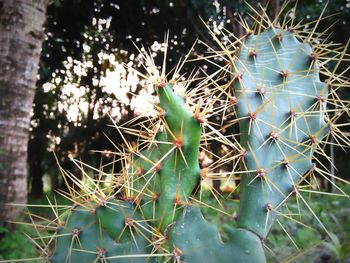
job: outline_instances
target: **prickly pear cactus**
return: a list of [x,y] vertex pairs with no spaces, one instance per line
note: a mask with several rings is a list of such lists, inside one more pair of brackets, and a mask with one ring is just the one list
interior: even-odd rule
[[[320,143],[330,133],[334,136],[340,136],[337,128],[333,123],[346,108],[345,104],[339,100],[330,84],[338,79],[333,73],[325,82],[320,81],[320,68],[318,50],[325,50],[322,46],[314,46],[313,29],[307,37],[298,34],[296,29],[270,22],[265,15],[255,21],[254,30],[247,28],[247,35],[231,43],[234,50],[225,47],[223,52],[217,52],[217,56],[228,55],[223,60],[231,62],[222,68],[224,73],[229,72],[231,80],[228,85],[218,85],[222,80],[222,74],[215,73],[183,96],[173,91],[178,84],[174,77],[169,82],[166,78],[164,62],[162,73],[159,73],[150,56],[142,53],[149,76],[153,82],[159,101],[155,107],[157,114],[149,122],[141,121],[140,131],[114,124],[123,138],[123,132],[140,135],[137,147],[124,140],[125,147],[116,154],[123,167],[122,171],[114,176],[108,187],[103,185],[103,179],[86,179],[90,184],[83,183],[68,172],[63,171],[63,175],[72,179],[80,190],[70,189],[70,198],[76,205],[58,216],[54,221],[58,226],[54,235],[45,249],[41,248],[45,262],[184,262],[188,263],[213,262],[227,262],[266,263],[264,251],[265,240],[282,206],[293,193],[305,202],[298,190],[300,184],[309,185],[308,175],[318,169],[313,162],[315,152],[324,153]],[[236,217],[236,228],[229,224],[219,227],[204,218],[201,211],[202,205],[227,214],[218,200],[218,207],[208,205],[197,199],[196,192],[205,179],[230,181],[236,174],[240,175],[240,207]],[[209,167],[201,170],[199,160],[199,150],[213,140],[233,148],[237,154],[233,156],[228,155]],[[237,118],[232,123],[239,123],[239,144],[235,136],[224,136],[221,132],[231,125],[221,121],[217,125],[206,119],[217,110],[221,113],[232,111],[232,104]],[[235,169],[229,178],[215,175],[214,169],[233,160]],[[183,63],[179,64],[173,76],[177,76]],[[329,111],[326,103],[330,101],[334,108]],[[220,76],[217,82],[211,79],[216,75]],[[188,86],[191,80],[187,80],[184,85]],[[229,215],[227,219],[232,220],[233,216]],[[349,143],[345,137],[342,142]]]

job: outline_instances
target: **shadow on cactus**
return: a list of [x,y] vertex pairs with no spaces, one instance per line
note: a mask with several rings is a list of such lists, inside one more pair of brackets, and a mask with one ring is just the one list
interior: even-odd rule
[[[224,60],[227,64],[218,66],[218,70],[192,87],[195,77],[189,77],[187,81],[178,76],[189,55],[174,70],[171,79],[166,70],[166,50],[162,69],[159,73],[150,55],[141,50],[143,64],[148,74],[137,73],[153,82],[159,101],[153,114],[145,114],[124,125],[113,124],[122,137],[126,133],[139,135],[139,139],[136,145],[124,140],[124,148],[116,146],[115,159],[122,163],[123,169],[120,173],[111,175],[100,170],[97,179],[88,178],[83,168],[89,166],[74,160],[81,169],[87,183],[83,183],[67,171],[62,171],[63,176],[75,181],[75,188],[70,188],[66,195],[74,202],[73,206],[56,214],[57,218],[48,224],[58,229],[47,242],[42,238],[32,240],[41,248],[43,262],[63,262],[240,262],[253,263],[266,262],[265,252],[267,248],[265,241],[273,223],[280,217],[287,217],[295,221],[299,220],[301,214],[284,214],[281,209],[292,194],[309,209],[303,213],[312,213],[327,234],[327,229],[318,218],[302,193],[323,194],[315,183],[317,174],[334,185],[331,177],[344,181],[331,174],[326,167],[316,156],[323,156],[330,162],[325,150],[331,136],[341,147],[349,147],[349,141],[336,122],[342,114],[348,114],[348,102],[340,99],[337,94],[338,89],[350,86],[343,73],[336,75],[338,65],[346,56],[346,48],[333,52],[322,41],[323,34],[316,33],[314,29],[322,18],[309,24],[307,33],[304,26],[286,18],[271,21],[265,13],[253,10],[256,18],[251,28],[242,20],[247,34],[238,39],[227,31],[221,33],[226,42],[221,42],[218,35],[212,33],[222,50],[212,49],[213,54],[203,58],[205,62],[216,57]],[[240,206],[235,217],[226,211],[220,201],[221,196],[216,196],[217,206],[209,205],[202,201],[199,194],[203,185],[215,180],[239,182]],[[230,150],[229,154],[205,168],[198,162],[200,149],[207,150],[212,141],[218,141]],[[204,206],[224,215],[228,222],[236,219],[236,227],[225,225],[221,234],[217,226],[203,218],[201,211]],[[226,128],[238,124],[240,132],[236,135],[224,135]],[[235,169],[218,175],[217,171],[229,162]],[[337,61],[335,68],[330,70],[327,66],[328,61]],[[211,116],[221,116],[219,123],[213,123]],[[349,197],[335,185],[339,196]],[[224,77],[231,79],[222,85]],[[181,89],[185,92],[173,92]]]

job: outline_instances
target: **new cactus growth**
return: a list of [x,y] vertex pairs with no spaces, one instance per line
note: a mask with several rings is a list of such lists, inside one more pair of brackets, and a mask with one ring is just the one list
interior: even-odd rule
[[[153,174],[159,178],[158,187],[158,191],[152,191],[151,195],[156,196],[156,200],[151,200],[157,207],[152,219],[156,219],[156,227],[163,230],[172,223],[178,212],[178,208],[184,205],[198,182],[200,171],[198,160],[200,137],[200,123],[193,114],[185,106],[184,98],[178,95],[173,92],[173,84],[166,83],[161,80],[157,85],[157,93],[160,101],[159,106],[162,113],[164,131],[156,138],[160,142],[155,142],[154,146],[148,152],[156,151],[153,155],[155,167],[152,169],[147,169],[146,173]],[[136,195],[141,196],[145,189],[149,189],[148,184],[152,184],[151,177],[145,181],[142,187]],[[138,167],[140,169],[145,171],[144,167]]]
[[[325,154],[321,142],[330,135],[348,146],[350,141],[341,134],[334,123],[347,108],[348,103],[340,100],[336,93],[338,87],[349,85],[346,80],[332,73],[325,81],[320,81],[320,72],[324,67],[321,53],[327,49],[316,41],[313,30],[306,36],[298,33],[298,26],[279,25],[276,21],[271,22],[266,15],[261,15],[243,38],[237,39],[227,47],[219,43],[224,52],[214,51],[228,62],[222,69],[231,79],[227,85],[219,86],[223,75],[216,73],[208,77],[209,87],[202,83],[185,96],[174,93],[174,86],[178,84],[175,77],[168,81],[165,72],[165,61],[161,74],[157,71],[149,55],[143,54],[149,69],[149,77],[154,83],[159,102],[155,107],[158,113],[145,131],[141,131],[138,145],[134,147],[125,141],[126,147],[118,153],[124,168],[122,172],[114,177],[111,188],[104,187],[100,180],[90,179],[92,186],[86,185],[76,180],[76,184],[82,191],[72,194],[71,198],[76,205],[57,218],[57,231],[47,249],[43,249],[45,262],[185,262],[189,263],[210,262],[240,262],[253,263],[266,262],[264,251],[264,242],[281,208],[290,196],[294,194],[309,206],[299,192],[300,184],[308,187],[311,183],[308,176],[317,170],[323,175],[328,174],[316,167],[318,160],[314,158],[314,153]],[[204,149],[208,140],[216,140],[234,149],[236,155],[224,160],[219,160],[218,165],[232,161],[239,169],[229,176],[240,174],[240,206],[237,218],[237,227],[224,225],[226,241],[223,242],[217,226],[207,221],[203,216],[195,192],[204,174],[211,174],[211,169],[201,171],[198,157],[201,141]],[[239,145],[235,137],[221,135],[222,131],[231,125],[221,121],[222,128],[216,129],[207,119],[206,113],[218,111],[232,113],[232,104],[237,118],[233,123],[239,123]],[[124,127],[115,125],[121,135]],[[216,75],[220,75],[218,82],[211,80]],[[173,75],[178,75],[182,62]],[[64,175],[72,178],[71,174],[64,171]],[[336,57],[342,59],[346,51]],[[213,208],[220,212],[222,207]],[[215,177],[227,180],[231,178]],[[332,110],[326,109],[331,104]]]

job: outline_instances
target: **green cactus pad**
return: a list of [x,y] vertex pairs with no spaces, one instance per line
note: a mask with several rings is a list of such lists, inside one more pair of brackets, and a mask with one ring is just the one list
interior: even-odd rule
[[179,217],[177,222],[171,229],[169,239],[173,244],[174,248],[174,258],[180,259],[180,262],[193,263],[211,262],[234,263],[262,263],[266,262],[262,245],[262,243],[258,236],[248,230],[227,228],[230,239],[226,244],[222,242],[220,235],[216,227],[206,221],[203,217],[198,207],[187,206],[184,210],[183,215]]
[[140,254],[147,254],[146,250],[150,248],[146,238],[148,234],[142,228],[132,227],[132,220],[139,221],[139,216],[134,212],[131,205],[126,202],[119,202],[115,204],[108,204],[104,207],[98,207],[95,211],[80,207],[75,208],[71,213],[64,227],[58,231],[56,244],[54,252],[49,261],[53,263],[72,262],[100,262],[144,262],[144,258],[134,258],[133,255]]
[[[201,128],[199,123],[185,103],[184,98],[173,92],[173,84],[168,83],[163,87],[157,87],[157,93],[160,101],[159,105],[164,112],[163,117],[164,130],[158,133],[153,144],[146,150],[142,151],[139,155],[144,157],[136,157],[134,163],[134,170],[142,170],[144,175],[134,180],[133,186],[136,190],[136,196],[143,188],[149,191],[142,196],[141,207],[144,215],[149,219],[156,219],[157,224],[155,224],[159,229],[163,230],[176,219],[179,210],[187,201],[194,188],[199,181],[200,171],[198,160],[199,147]],[[152,194],[156,194],[156,200],[152,199]],[[158,164],[156,168],[150,161],[154,164]]]
[[159,105],[165,112],[165,120],[167,127],[167,141],[173,143],[176,148],[163,162],[159,172],[160,176],[161,194],[159,200],[159,204],[161,227],[163,229],[174,220],[174,212],[177,208],[181,207],[181,203],[186,203],[188,198],[199,180],[200,172],[198,161],[198,157],[201,129],[198,121],[194,118],[193,114],[187,107],[185,103],[184,98],[174,93],[172,84],[166,84],[165,88],[158,88],[157,93],[160,101]]
[[240,210],[238,226],[248,229],[265,238],[275,218],[275,208],[279,206],[291,192],[295,190],[295,186],[307,171],[312,168],[312,156],[318,142],[327,132],[327,126],[324,120],[325,99],[328,93],[328,88],[319,78],[319,71],[312,59],[312,47],[307,43],[302,43],[289,31],[274,28],[270,28],[256,35],[249,35],[243,43],[235,62],[234,69],[234,87],[237,97],[237,114],[240,119],[241,144],[247,151],[244,161],[243,168],[250,172],[242,176],[242,186]]

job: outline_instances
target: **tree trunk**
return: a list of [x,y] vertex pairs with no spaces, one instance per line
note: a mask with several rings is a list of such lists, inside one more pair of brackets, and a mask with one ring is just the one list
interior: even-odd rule
[[46,11],[49,0],[0,0],[0,119],[0,223],[15,219],[22,211],[21,207],[6,205],[8,203],[22,204],[26,202],[27,198],[27,147],[29,135],[29,126],[36,81],[41,48],[44,37],[44,31],[43,26],[46,16]]

